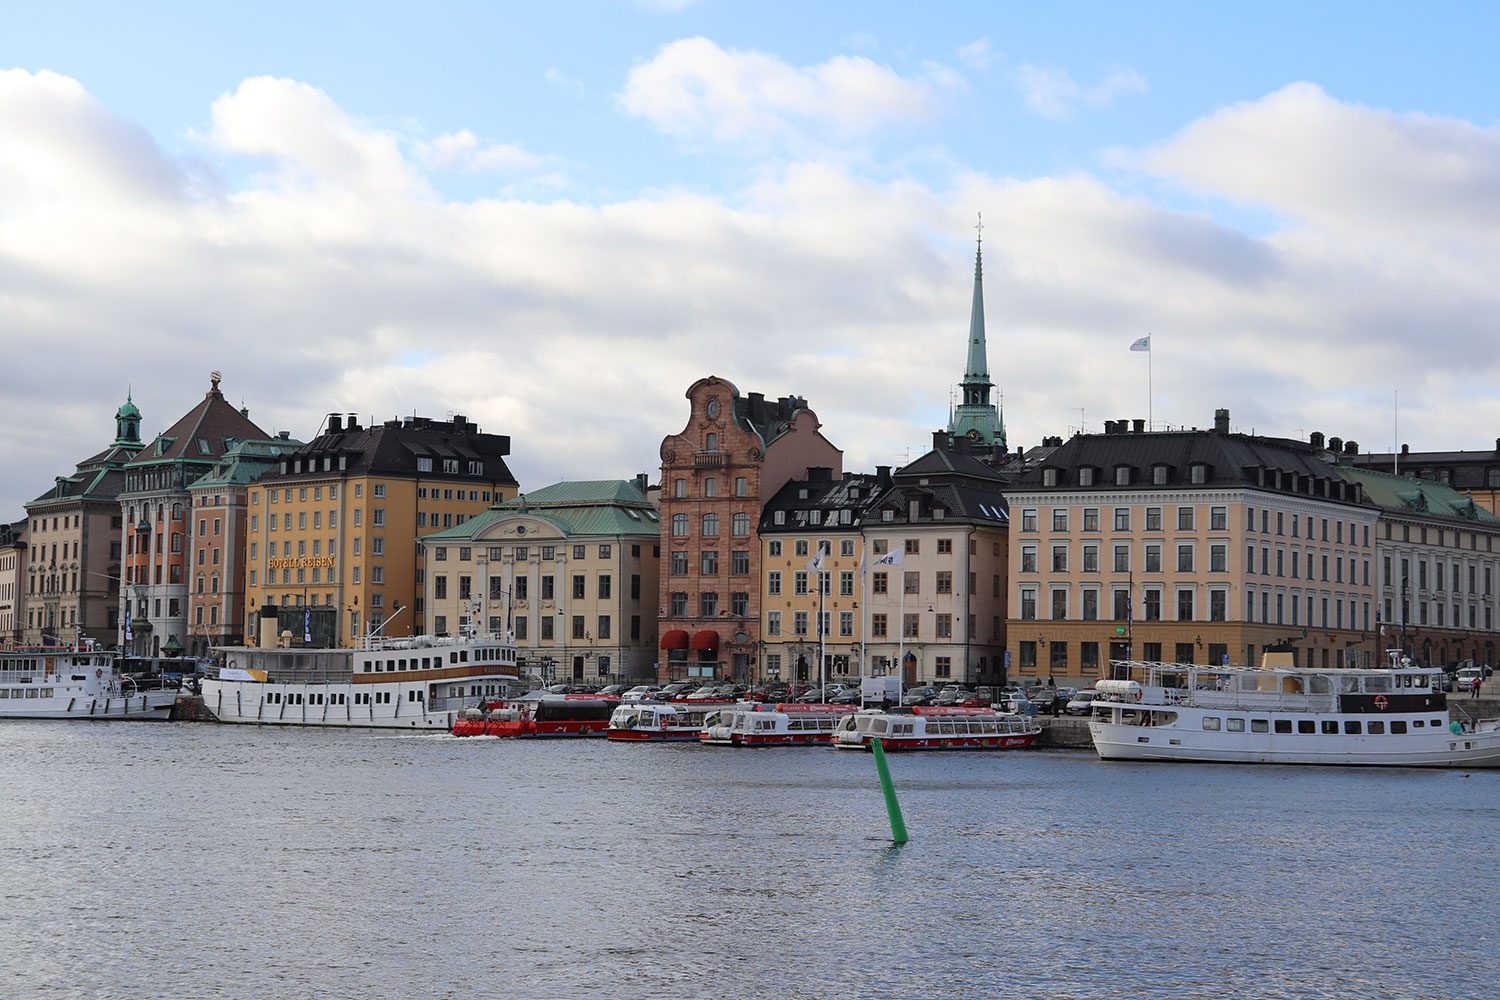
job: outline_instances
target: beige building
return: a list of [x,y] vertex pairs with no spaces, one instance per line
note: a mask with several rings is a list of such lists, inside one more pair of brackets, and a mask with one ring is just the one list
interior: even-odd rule
[[863,535],[869,563],[869,653],[872,673],[890,673],[900,666],[904,684],[997,683],[1006,639],[1008,518],[1002,478],[970,453],[967,439],[936,433],[934,450],[894,474],[891,488],[885,491],[867,515]]
[[25,612],[26,530],[29,522],[23,521],[13,524],[0,524],[0,649],[19,645],[24,636]]
[[515,495],[516,483],[506,464],[510,438],[482,432],[461,414],[444,421],[415,416],[365,428],[355,418],[332,414],[324,433],[278,460],[278,465],[249,485],[245,561],[245,621],[278,616],[278,629],[314,646],[357,646],[372,628],[383,627],[384,636],[423,634],[430,628],[422,594],[426,561],[417,538],[460,524]]
[[1374,572],[1377,511],[1357,483],[1347,483],[1321,449],[1302,442],[1229,433],[1227,411],[1220,410],[1214,431],[1146,432],[1142,422],[1109,421],[1103,434],[1079,435],[1039,456],[1028,456],[1028,468],[1009,491],[1013,529],[1009,577],[1013,605],[1008,640],[1012,678],[1082,684],[1108,675],[1109,660],[1258,663],[1258,652],[1273,643],[1291,643],[1302,665],[1370,664],[1380,660]]
[[[889,469],[876,476],[847,473],[835,480],[829,468],[811,468],[808,478],[786,483],[763,507],[759,528],[761,552],[761,648],[756,679],[763,683],[817,684],[819,677],[818,657],[821,644],[824,661],[823,678],[830,683],[845,683],[859,676],[866,631],[860,570],[865,557],[862,531],[870,506],[890,483]],[[820,569],[811,565],[820,550],[823,555]]]
[[546,680],[598,684],[653,678],[657,635],[655,609],[660,559],[658,514],[646,496],[645,475],[633,482],[620,480],[565,482],[546,487],[499,505],[459,525],[422,538],[428,568],[424,588],[425,603],[436,633],[455,633],[474,625],[495,633],[513,632],[522,669]]
[[126,486],[125,466],[140,450],[140,412],[129,398],[115,414],[116,438],[106,449],[79,463],[73,475],[57,477],[51,489],[25,506],[28,514],[23,643],[71,642],[82,636],[108,646],[115,644],[122,565],[121,553],[122,513],[117,497]]

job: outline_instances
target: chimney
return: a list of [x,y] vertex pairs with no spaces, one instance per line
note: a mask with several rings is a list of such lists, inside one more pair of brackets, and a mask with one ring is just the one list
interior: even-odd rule
[[891,467],[887,465],[880,465],[876,467],[876,475],[877,483],[882,487],[887,487],[892,484]]
[[1146,430],[1146,420],[1138,418],[1133,420],[1133,433],[1144,433]]
[[289,440],[290,436],[290,430],[281,430],[277,432],[277,437],[281,440]]
[[819,466],[807,467],[807,478],[809,482],[817,482],[826,483],[832,481],[832,471],[831,467]]
[[949,449],[950,441],[947,431],[943,430],[935,430],[932,435],[932,448],[936,451],[946,451]]
[[341,433],[343,428],[342,421],[342,415],[337,413],[330,413],[328,416],[328,433]]
[[1115,433],[1114,424],[1114,420],[1104,420],[1103,428],[1106,435]]
[[1324,436],[1322,432],[1318,431],[1314,431],[1309,436],[1309,442],[1312,447],[1319,449],[1324,449]]
[[633,482],[637,489],[644,495],[647,493],[649,482],[648,474],[644,473],[638,473],[634,478]]
[[259,611],[258,632],[258,644],[260,648],[276,648],[278,644],[278,611],[277,606],[268,604],[261,607]]
[[1348,455],[1357,455],[1359,452],[1359,448],[1357,442],[1351,440],[1344,443],[1344,453]]
[[1337,436],[1333,436],[1328,439],[1328,449],[1336,455],[1342,451],[1343,440]]
[[1229,433],[1229,410],[1225,408],[1220,408],[1215,410],[1214,431],[1219,434],[1225,434]]
[[1404,443],[1401,446],[1401,455],[1404,456],[1409,455],[1410,452],[1409,445]]
[[351,431],[357,431],[361,429],[357,419],[357,414],[351,413],[347,415],[347,420],[345,426],[346,430]]

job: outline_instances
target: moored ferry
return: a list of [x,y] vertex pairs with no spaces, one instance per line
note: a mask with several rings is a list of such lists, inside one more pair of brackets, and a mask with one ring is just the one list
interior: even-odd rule
[[1327,669],[1295,667],[1290,653],[1268,649],[1261,668],[1221,667],[1125,661],[1113,663],[1114,679],[1097,682],[1090,727],[1098,756],[1107,760],[1175,761],[1440,767],[1500,767],[1500,720],[1451,720],[1439,670],[1398,663],[1387,669]]
[[370,637],[359,649],[220,647],[224,664],[201,684],[206,709],[220,722],[287,725],[448,730],[465,709],[520,692],[515,646],[508,636],[476,633],[462,636]]
[[451,731],[454,736],[487,736],[508,738],[584,737],[605,735],[616,703],[614,699],[603,699],[587,694],[543,695],[494,705],[487,710],[477,707],[466,709],[452,724]]
[[844,717],[833,736],[833,745],[839,749],[870,749],[872,739],[878,737],[886,751],[911,750],[1004,750],[1030,748],[1040,734],[1040,727],[1025,717],[984,708],[929,706],[916,706],[907,711],[867,710]]
[[706,725],[699,735],[700,741],[707,745],[727,745],[748,747],[781,746],[829,745],[840,720],[854,713],[853,706],[846,705],[800,703],[779,703],[765,706],[743,706],[736,710],[723,712],[716,725]]
[[48,647],[0,651],[0,719],[164,720],[169,718],[179,692],[175,689],[141,689],[129,675],[116,672],[118,660],[114,654],[90,644],[71,647]]
[[610,720],[607,736],[611,740],[633,742],[698,742],[700,734],[706,727],[718,724],[725,713],[735,709],[740,703],[732,701],[677,701],[669,703],[641,702],[621,705],[616,708]]

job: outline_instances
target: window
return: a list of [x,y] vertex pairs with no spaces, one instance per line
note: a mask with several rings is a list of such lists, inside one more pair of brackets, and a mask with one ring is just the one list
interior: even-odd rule
[[1158,507],[1148,507],[1146,510],[1146,530],[1150,532],[1158,532],[1162,530],[1162,510]]
[[1179,531],[1192,531],[1194,528],[1195,514],[1195,509],[1191,506],[1178,507],[1177,515]]
[[718,497],[717,483],[717,479],[712,477],[704,479],[704,497]]
[[1177,570],[1180,572],[1192,572],[1194,568],[1194,546],[1191,544],[1179,544],[1177,548]]
[[1128,545],[1118,544],[1113,547],[1113,569],[1115,573],[1129,572],[1130,568],[1130,549]]
[[[936,584],[935,589],[937,594],[950,594],[953,592],[951,571],[938,571],[936,574]],[[852,584],[852,574],[847,574],[850,578],[851,586]]]
[[1145,546],[1145,571],[1148,573],[1161,573],[1161,545],[1153,543]]
[[1190,621],[1194,619],[1194,591],[1187,589],[1180,589],[1177,594],[1177,620],[1182,621]]
[[919,554],[919,546],[920,540],[913,538],[904,539],[904,554],[913,555]]
[[1055,572],[1063,572],[1067,571],[1068,565],[1068,550],[1066,545],[1054,545],[1052,548],[1052,570]]
[[1098,590],[1083,590],[1082,597],[1082,619],[1088,621],[1098,620],[1099,595]]
[[1154,588],[1148,588],[1144,595],[1144,620],[1151,621],[1161,621],[1161,590]]
[[1051,619],[1056,620],[1067,620],[1067,591],[1063,589],[1053,589],[1051,593]]
[[1210,545],[1210,571],[1215,572],[1227,572],[1227,546],[1223,543],[1215,543]]
[[1035,620],[1037,616],[1037,591],[1033,588],[1022,588],[1020,592],[1021,608],[1020,618],[1024,620]]
[[1221,590],[1210,591],[1210,621],[1227,621],[1227,591]]
[[878,594],[888,594],[888,574],[884,572],[878,572],[873,574],[871,588],[873,593]]
[[1115,531],[1130,531],[1130,509],[1127,507],[1118,507],[1114,509],[1114,515],[1113,522]]
[[732,575],[747,575],[750,571],[750,567],[749,552],[744,550],[731,551],[731,569],[730,571]]
[[1052,510],[1052,530],[1056,532],[1068,531],[1068,510],[1065,508],[1057,508]]
[[1087,544],[1083,546],[1083,564],[1082,568],[1084,572],[1095,573],[1099,572],[1099,548],[1097,544]]
[[684,575],[688,573],[688,552],[680,550],[673,550],[669,556],[670,567],[669,571],[671,575]]
[[687,514],[683,513],[677,513],[672,516],[671,527],[671,534],[675,537],[687,537],[689,534],[689,518]]
[[[1020,571],[1024,573],[1032,573],[1037,572],[1037,545],[1021,545],[1020,558]],[[883,577],[883,573],[876,575]]]
[[887,615],[883,613],[871,614],[871,634],[872,638],[887,638]]
[[1210,529],[1218,531],[1227,530],[1227,507],[1219,506],[1215,506],[1210,509]]
[[914,571],[907,571],[903,573],[904,594],[920,594],[919,579],[919,573]]
[[706,536],[717,536],[719,533],[719,515],[716,513],[707,513],[702,516],[702,534]]
[[718,551],[706,550],[700,554],[700,573],[703,575],[717,575],[719,571],[718,558]]
[[1022,510],[1021,527],[1022,532],[1033,532],[1037,531],[1037,511],[1033,509]]
[[732,535],[739,537],[748,537],[750,533],[750,517],[748,513],[740,512],[732,514]]
[[734,485],[734,495],[737,497],[744,497],[748,496],[748,481],[746,477],[736,477]]

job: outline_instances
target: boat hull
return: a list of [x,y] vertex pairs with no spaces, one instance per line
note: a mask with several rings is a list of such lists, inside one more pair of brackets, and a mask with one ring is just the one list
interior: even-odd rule
[[[389,703],[356,704],[352,693],[363,688],[352,684],[316,686],[315,692],[326,699],[322,704],[306,704],[306,692],[314,690],[313,686],[294,688],[245,682],[207,679],[202,683],[203,705],[216,721],[224,723],[266,725],[447,731],[453,727],[457,713],[453,711],[428,712],[424,703],[395,698]],[[268,689],[283,691],[294,690],[305,696],[302,704],[268,703],[264,697]],[[344,704],[330,704],[325,701],[332,694],[342,694]]]
[[618,729],[610,728],[606,734],[608,739],[619,742],[698,742],[700,737],[700,730]]
[[177,699],[177,691],[151,691],[128,697],[26,699],[23,703],[28,709],[16,709],[13,703],[0,710],[0,719],[91,720],[98,721],[163,721],[169,719]]
[[1415,736],[1372,735],[1331,737],[1314,734],[1213,733],[1172,726],[1145,727],[1092,720],[1090,726],[1096,751],[1103,760],[1217,763],[1251,763],[1440,768],[1500,768],[1500,730],[1458,733],[1437,729]]
[[[882,747],[886,752],[964,750],[988,750],[993,751],[1027,749],[1033,746],[1038,733],[989,736],[969,736],[904,738],[882,737]],[[872,750],[872,742],[869,737],[858,741],[835,740],[834,746],[839,749],[860,750]]]

